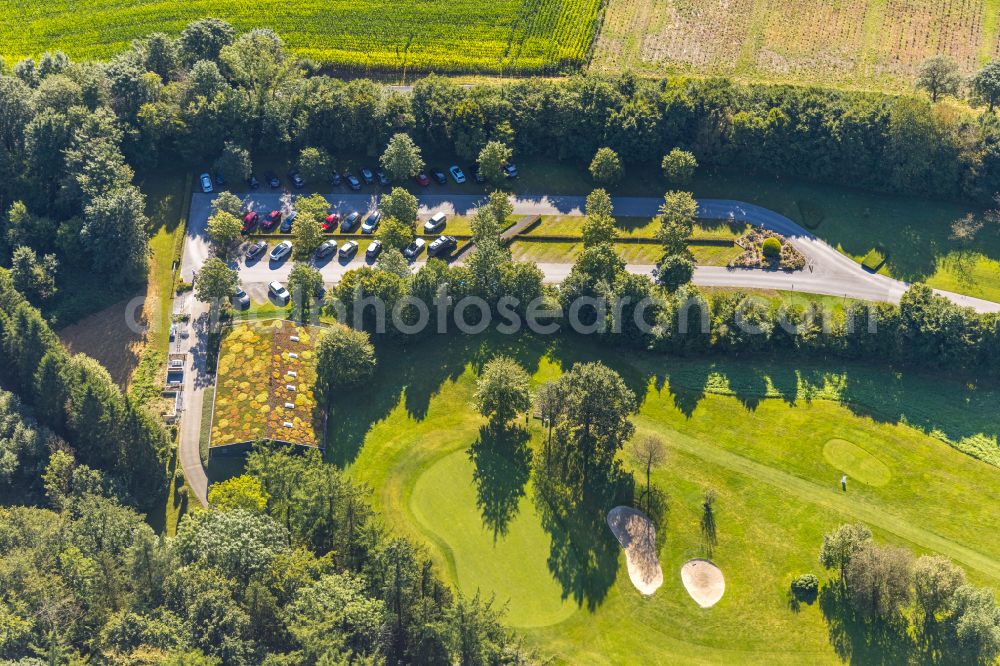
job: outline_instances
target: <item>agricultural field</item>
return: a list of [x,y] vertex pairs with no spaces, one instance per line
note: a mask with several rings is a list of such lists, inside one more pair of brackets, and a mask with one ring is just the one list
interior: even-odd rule
[[[816,560],[823,534],[843,522],[864,521],[881,541],[951,557],[979,586],[1000,584],[1000,545],[992,536],[999,527],[1000,469],[955,450],[964,439],[992,437],[1000,424],[988,405],[997,398],[995,390],[961,385],[939,376],[889,373],[862,366],[771,358],[752,363],[734,360],[669,358],[614,351],[579,338],[567,341],[497,335],[447,338],[405,349],[381,349],[375,379],[358,392],[333,402],[326,455],[374,488],[374,500],[390,527],[424,545],[449,582],[464,593],[491,595],[507,607],[506,620],[555,663],[658,663],[668,653],[673,663],[840,663],[845,650],[853,663],[870,663],[884,653],[822,603],[789,607],[788,586],[793,577],[809,571],[829,580]],[[653,473],[653,480],[667,495],[668,512],[661,526],[664,584],[653,597],[642,598],[631,585],[621,551],[600,516],[583,516],[570,527],[544,520],[533,488],[531,461],[544,443],[545,429],[533,418],[523,445],[490,453],[484,421],[471,406],[479,368],[496,353],[511,354],[530,372],[535,389],[580,361],[600,360],[619,372],[639,398],[638,434],[657,434],[668,443],[667,462]],[[697,607],[685,593],[677,571],[687,559],[706,555],[699,531],[701,493],[708,487],[717,492],[718,543],[711,558],[726,574],[726,594],[710,612]],[[838,480],[845,470],[852,478],[849,493],[841,493]],[[967,530],[970,521],[983,529]]]
[[130,41],[156,31],[180,32],[188,22],[208,16],[225,19],[241,30],[262,27],[274,28],[295,52],[342,70],[363,72],[387,70],[402,72],[414,71],[552,73],[584,63],[599,23],[600,0],[503,0],[485,3],[468,0],[390,3],[386,2],[351,3],[345,0],[289,2],[271,0],[167,2],[163,0],[138,0],[127,4],[111,0],[56,0],[46,3],[0,0],[0,53],[8,62],[58,48],[78,59],[105,58],[129,46]]
[[266,439],[288,442],[302,446],[322,448],[322,425],[324,418],[317,407],[313,391],[316,375],[314,346],[321,329],[314,327],[297,325],[284,319],[260,322],[237,324],[223,336],[219,355],[210,443],[211,449]]
[[594,53],[592,69],[607,73],[630,69],[642,74],[657,75],[672,72],[736,76],[741,78],[830,84],[854,87],[908,88],[918,65],[924,58],[941,53],[951,55],[967,73],[987,58],[998,55],[998,0],[743,0],[610,0]]

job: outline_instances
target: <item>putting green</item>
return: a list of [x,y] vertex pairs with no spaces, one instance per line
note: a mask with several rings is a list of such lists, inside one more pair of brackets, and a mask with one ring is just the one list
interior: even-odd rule
[[867,485],[878,487],[883,486],[890,480],[892,475],[889,467],[871,453],[849,441],[841,439],[831,439],[824,444],[823,453],[824,457],[829,464],[848,475],[849,479],[859,481]]
[[499,604],[507,603],[506,623],[521,627],[538,627],[554,624],[572,615],[577,607],[570,601],[562,599],[561,588],[548,569],[546,557],[550,549],[550,538],[543,530],[528,495],[521,497],[517,514],[508,526],[507,533],[494,539],[493,532],[484,525],[477,506],[472,464],[463,450],[443,457],[424,472],[417,480],[410,501],[410,508],[423,531],[446,551],[460,589],[465,595],[473,595],[478,590],[486,597],[494,593]]

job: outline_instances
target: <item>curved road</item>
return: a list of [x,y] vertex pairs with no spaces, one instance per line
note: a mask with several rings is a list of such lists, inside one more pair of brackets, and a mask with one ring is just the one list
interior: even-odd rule
[[[699,215],[702,219],[733,220],[762,226],[784,235],[806,257],[807,265],[803,271],[787,272],[705,266],[696,267],[693,283],[703,286],[770,289],[839,296],[861,300],[897,302],[908,287],[907,283],[867,272],[861,266],[791,220],[769,209],[735,200],[698,199]],[[179,343],[181,351],[191,351],[186,374],[179,455],[185,475],[199,500],[206,504],[208,480],[200,461],[199,444],[203,391],[211,382],[204,368],[205,308],[189,296],[175,302],[175,312],[186,312],[192,316],[191,328],[194,333]],[[192,200],[181,269],[182,278],[188,281],[209,255],[206,227],[213,194],[194,193]],[[511,197],[515,215],[582,215],[586,197],[519,194]],[[248,265],[241,260],[236,266],[242,283],[253,298],[266,300],[266,284],[272,280],[286,281],[292,262],[271,263],[265,259]],[[468,215],[485,200],[485,195],[443,194],[419,195],[421,217],[435,212]],[[613,197],[614,214],[624,217],[650,217],[656,215],[662,199],[654,197]],[[334,211],[358,210],[363,213],[377,204],[378,195],[334,193],[327,196]],[[327,283],[335,284],[346,271],[365,265],[362,251],[350,262],[331,261],[318,265]],[[954,293],[935,290],[957,304],[983,312],[1000,312],[1000,304]],[[559,283],[569,274],[571,263],[539,263],[548,283]],[[280,207],[279,193],[264,192],[251,194],[251,206],[263,212]],[[627,265],[629,272],[650,275],[654,266]]]

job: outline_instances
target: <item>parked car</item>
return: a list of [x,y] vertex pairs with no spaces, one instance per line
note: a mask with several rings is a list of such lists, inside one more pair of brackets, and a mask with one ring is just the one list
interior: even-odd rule
[[486,179],[481,173],[478,164],[473,164],[470,168],[474,181],[479,184],[485,183]]
[[247,179],[247,183],[251,190],[255,190],[259,188],[260,184],[257,178],[253,174]]
[[352,232],[358,225],[360,218],[360,214],[356,211],[352,211],[343,221],[340,228],[342,233]]
[[384,169],[379,169],[376,173],[379,183],[383,187],[388,187],[391,183],[391,179],[387,173]]
[[270,294],[283,303],[288,301],[290,295],[286,288],[281,283],[276,281],[271,281],[268,286],[268,290]]
[[213,189],[212,179],[208,173],[202,173],[199,177],[201,187],[204,193],[211,193]]
[[250,245],[245,252],[245,257],[247,261],[251,261],[261,257],[268,247],[266,241],[261,240]]
[[331,232],[335,231],[338,227],[340,222],[340,218],[339,214],[334,213],[327,216],[321,226],[324,232]]
[[358,249],[358,243],[352,240],[348,241],[342,245],[339,251],[340,258],[351,258],[357,253]]
[[425,248],[426,242],[423,238],[418,238],[405,248],[403,254],[408,259],[415,259]]
[[452,177],[457,184],[462,184],[466,182],[466,178],[461,168],[457,165],[454,165],[449,168],[449,171]]
[[422,187],[426,187],[430,185],[430,180],[425,172],[421,171],[415,176],[415,180],[418,185]]
[[382,242],[376,239],[371,242],[368,247],[366,251],[366,256],[369,260],[373,260],[378,257],[381,252],[383,248]]
[[273,248],[269,255],[271,260],[278,261],[282,260],[290,254],[292,247],[291,241],[285,240],[280,243]]
[[269,185],[273,189],[277,189],[281,187],[281,182],[279,178],[276,174],[272,172],[268,172],[265,177]]
[[342,178],[340,174],[335,170],[331,173],[331,184],[334,186],[340,186],[342,183]]
[[434,233],[438,232],[444,228],[446,224],[446,217],[445,213],[439,211],[424,223],[424,233]]
[[282,221],[280,227],[280,231],[283,233],[290,233],[294,222],[297,216],[297,212],[292,210]]
[[301,176],[297,171],[292,170],[287,173],[289,180],[296,189],[301,189],[305,186],[304,180]]
[[315,254],[317,259],[322,259],[337,252],[338,245],[336,241],[331,239],[323,242],[317,249]]
[[512,163],[508,163],[504,168],[504,172],[506,177],[512,179],[518,177],[518,171],[516,165]]
[[262,229],[269,232],[282,222],[282,213],[278,210],[272,210],[265,219],[262,225]]
[[233,307],[247,308],[250,304],[250,300],[248,294],[240,287],[237,288],[232,298]]
[[447,178],[444,172],[439,169],[434,168],[431,173],[431,176],[435,182],[440,185],[445,185],[447,182]]
[[250,233],[257,225],[259,221],[259,214],[254,211],[249,211],[244,216],[242,222],[242,233],[245,234]]
[[369,234],[374,233],[378,228],[382,215],[380,211],[374,209],[368,216],[363,223],[361,229],[362,233]]
[[366,167],[361,169],[361,174],[365,184],[370,185],[374,183],[374,175],[372,171]]
[[428,255],[434,257],[447,254],[449,253],[457,247],[457,238],[450,236],[440,236],[431,243],[428,249]]
[[357,191],[361,189],[361,184],[357,177],[352,174],[348,173],[345,177],[351,190]]

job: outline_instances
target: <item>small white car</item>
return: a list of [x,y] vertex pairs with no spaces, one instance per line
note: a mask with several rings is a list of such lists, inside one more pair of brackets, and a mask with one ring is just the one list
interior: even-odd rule
[[201,187],[204,193],[209,193],[213,192],[213,185],[211,177],[208,173],[202,173],[199,177]]
[[353,256],[358,250],[358,242],[351,240],[342,245],[339,251],[339,257],[343,259],[349,258]]
[[442,212],[437,212],[428,220],[424,224],[424,229],[425,233],[435,233],[443,229],[446,224],[446,215]]
[[292,242],[286,240],[275,246],[270,253],[270,260],[279,261],[285,258],[292,250]]
[[280,282],[274,281],[269,283],[268,288],[269,293],[276,299],[282,302],[287,302],[290,296],[289,292],[287,290]]

